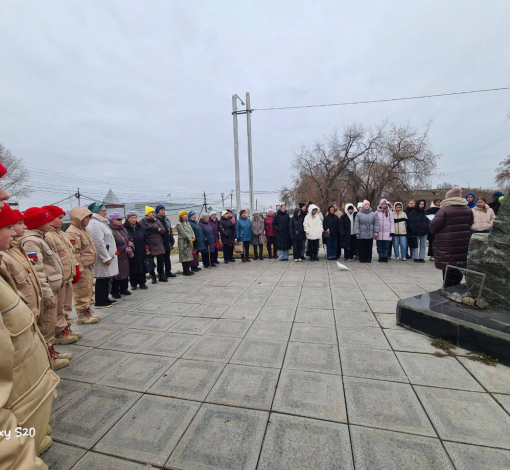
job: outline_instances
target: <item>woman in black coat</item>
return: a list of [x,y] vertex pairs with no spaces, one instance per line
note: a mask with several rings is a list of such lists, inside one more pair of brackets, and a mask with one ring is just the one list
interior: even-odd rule
[[133,257],[129,258],[129,277],[132,290],[136,290],[139,284],[140,289],[147,289],[146,278],[147,269],[145,265],[145,260],[148,253],[148,247],[149,245],[146,232],[142,225],[137,222],[137,215],[133,212],[128,212],[124,225],[134,245]]
[[[435,215],[440,210],[441,198],[435,198],[429,208],[426,212],[429,215]],[[429,256],[429,260],[432,261],[434,260],[434,254],[433,247],[435,235],[429,232],[427,239],[428,239],[429,244],[428,251],[427,255]]]
[[221,218],[219,224],[219,228],[221,239],[223,246],[223,251],[224,263],[227,264],[230,262],[235,262],[233,255],[234,246],[235,240],[235,226],[232,221],[229,215],[228,211],[222,211]]
[[280,261],[288,261],[289,257],[289,250],[291,246],[291,240],[289,231],[290,221],[290,217],[286,210],[286,205],[282,204],[276,214],[273,221],[273,227],[275,232],[276,238],[276,248],[278,251]]
[[339,255],[338,245],[338,241],[340,229],[340,221],[339,217],[335,213],[335,208],[332,204],[328,207],[328,211],[323,221],[323,230],[324,228],[323,236],[325,239],[327,250],[327,259],[331,260],[338,259]]
[[426,209],[425,211],[426,203],[424,199],[416,201],[414,210],[408,215],[408,230],[410,234],[412,242],[415,248],[412,248],[412,254],[414,262],[424,262],[426,247],[427,237],[429,233],[430,220],[428,219]]
[[303,225],[304,221],[304,218],[302,214],[302,211],[299,207],[294,210],[294,216],[290,219],[289,228],[289,234],[293,244],[293,256],[295,262],[300,262],[304,259],[304,246],[305,234]]

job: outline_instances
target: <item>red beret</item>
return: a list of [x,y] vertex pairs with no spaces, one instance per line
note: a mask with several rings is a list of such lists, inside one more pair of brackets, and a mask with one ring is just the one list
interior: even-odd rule
[[7,169],[0,163],[0,178],[1,178],[7,173]]
[[13,210],[10,206],[5,203],[2,204],[4,205],[0,205],[0,228],[4,228],[17,223],[23,220],[23,216],[18,210]]
[[57,218],[61,216],[61,215],[65,215],[66,213],[64,210],[57,206],[50,205],[48,206],[43,206],[42,209],[44,209],[48,210],[53,217],[53,218]]
[[244,209],[240,211],[239,215],[243,215],[241,214],[246,213],[246,209],[245,211]]
[[28,229],[32,230],[37,228],[55,219],[55,217],[50,213],[48,209],[33,207],[24,211],[25,223]]

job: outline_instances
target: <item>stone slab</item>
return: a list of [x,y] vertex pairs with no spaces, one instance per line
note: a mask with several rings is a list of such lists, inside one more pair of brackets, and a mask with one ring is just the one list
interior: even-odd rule
[[163,332],[155,336],[145,344],[145,346],[139,351],[140,353],[174,357],[181,357],[201,336],[193,335]]
[[341,374],[341,370],[338,350],[335,345],[328,345],[308,343],[302,343],[290,342],[287,351],[283,368],[293,369],[334,374]]
[[449,458],[440,441],[436,439],[384,430],[355,426],[350,426],[351,438],[356,468],[360,470],[377,469],[405,469],[428,470],[454,470]]
[[131,356],[130,354],[122,352],[96,349],[75,360],[71,361],[70,365],[65,368],[58,371],[60,377],[83,382],[95,383],[124,361]]
[[213,336],[202,336],[183,356],[183,358],[190,359],[228,363],[241,341],[240,338]]
[[390,350],[391,348],[384,334],[380,328],[362,327],[364,328],[338,328],[338,338],[340,347],[348,346],[368,348],[379,349],[385,349]]
[[295,370],[283,370],[281,373],[272,409],[273,411],[319,419],[347,423],[347,418],[343,388],[342,376]]
[[159,466],[163,465],[200,407],[200,403],[158,396],[145,395],[131,408],[95,446],[94,450],[110,454],[128,459]]
[[192,312],[201,305],[198,303],[173,302],[168,304],[163,308],[155,313],[164,314],[185,316]]
[[253,322],[249,320],[220,319],[204,334],[209,335],[219,336],[238,337],[244,337],[250,328]]
[[286,321],[293,322],[296,312],[296,307],[289,305],[285,306],[271,307],[264,306],[260,312],[258,316],[258,320],[267,321]]
[[510,367],[499,364],[495,366],[490,366],[483,363],[460,357],[458,359],[475,377],[489,392],[510,394]]
[[335,323],[334,314],[333,310],[321,309],[299,307],[297,309],[295,320],[296,323],[314,323],[321,324],[334,325]]
[[166,468],[177,468],[181,470],[232,470],[236,469],[255,470],[268,418],[267,412],[228,407],[210,404],[203,404],[166,464]]
[[350,377],[344,377],[345,396],[349,413],[349,423],[407,433],[436,437],[435,433],[411,386],[407,384]]
[[270,410],[279,375],[279,370],[268,368],[255,367],[231,364],[227,364],[224,370],[206,399],[206,402],[232,406],[236,406],[253,409]]
[[393,351],[382,350],[366,348],[348,347],[340,347],[340,353],[343,375],[348,376],[372,379],[408,383],[408,380]]
[[367,290],[363,292],[365,299],[369,301],[395,301],[394,306],[399,299],[395,293],[390,290],[370,289],[372,290]]
[[240,319],[247,320],[255,320],[262,308],[262,306],[230,306],[220,318]]
[[77,461],[85,454],[86,450],[54,441],[49,450],[44,453],[41,457],[50,470],[70,470]]
[[91,351],[94,348],[82,346],[75,343],[72,344],[66,345],[59,345],[57,346],[59,354],[60,353],[71,353],[72,355],[72,359],[75,360]]
[[256,339],[267,339],[287,341],[289,339],[292,326],[292,323],[288,322],[268,321],[260,321],[258,318],[252,325],[245,337]]
[[281,368],[287,347],[287,342],[281,341],[262,339],[253,339],[245,337],[240,344],[230,361],[232,363],[255,366]]
[[212,362],[179,359],[150,389],[148,393],[191,400],[204,401],[216,381],[220,375],[224,368],[224,364]]
[[444,442],[445,447],[457,469],[464,470],[480,470],[484,469],[491,470],[508,470],[510,467],[510,451],[503,450],[450,442]]
[[132,323],[131,327],[137,329],[153,330],[160,331],[164,331],[168,329],[179,321],[184,317],[153,314],[147,314],[145,315],[139,315],[138,320]]
[[380,325],[383,329],[401,329],[403,328],[396,324],[396,314],[375,314],[375,316]]
[[342,311],[335,311],[335,315],[336,323],[338,328],[361,327],[375,327],[379,328],[379,325],[374,315],[370,312],[353,312],[341,310]]
[[80,382],[72,380],[61,379],[57,387],[57,397],[54,401],[52,407],[52,413],[53,413],[60,408],[65,405],[69,402],[83,395],[90,386],[89,383]]
[[147,315],[137,313],[139,312],[134,313],[130,312],[118,312],[114,314],[101,321],[102,324],[108,324],[108,326],[113,326],[117,327],[117,326],[125,328],[132,328],[132,325],[136,323],[140,318]]
[[322,470],[339,470],[354,469],[352,458],[348,426],[344,424],[334,423],[293,416],[289,416],[272,413],[270,419],[261,454],[258,469],[263,470],[275,469],[282,470],[303,470],[307,469]]
[[415,389],[427,413],[434,425],[441,439],[459,442],[510,449],[510,417],[493,399],[490,394],[416,386]]
[[310,308],[315,308],[332,309],[333,307],[330,291],[324,296],[319,295],[321,294],[316,294],[312,295],[312,294],[307,295],[302,293],[298,303],[299,307],[305,308],[309,307]]
[[483,392],[484,390],[462,366],[454,357],[437,357],[433,355],[401,352],[396,352],[397,356],[409,379],[412,384],[472,391]]
[[168,332],[185,334],[202,335],[217,321],[214,319],[206,318],[186,317],[181,320],[168,330]]
[[337,344],[337,337],[336,332],[330,325],[306,323],[295,323],[293,326],[290,341],[299,342],[304,342],[324,344]]
[[146,392],[153,383],[175,362],[175,358],[150,355],[136,354],[119,365],[113,370],[99,381],[98,384],[108,386],[141,392]]
[[509,414],[510,414],[510,395],[495,394],[494,397],[499,401]]
[[52,415],[51,421],[52,431],[52,437],[57,440],[66,443],[89,449],[98,441],[139,398],[141,394],[129,391],[94,385],[78,400],[69,402]]
[[128,461],[123,459],[112,457],[94,452],[88,452],[73,468],[73,470],[106,470],[104,469],[113,470],[147,470],[147,465]]
[[223,314],[229,307],[224,305],[215,305],[203,304],[198,307],[188,314],[188,317],[216,318],[220,318]]
[[392,348],[396,351],[398,351],[435,354],[433,353],[440,351],[431,345],[431,338],[427,336],[414,332],[402,329],[400,330],[394,330],[386,329],[385,334]]
[[92,327],[87,329],[83,334],[83,336],[80,340],[80,346],[97,347],[105,343],[121,333],[124,329],[114,326],[108,326],[108,323],[99,327],[96,325],[89,325]]
[[335,310],[358,311],[370,311],[369,305],[368,305],[367,301],[363,300],[338,300],[334,299],[333,306]]

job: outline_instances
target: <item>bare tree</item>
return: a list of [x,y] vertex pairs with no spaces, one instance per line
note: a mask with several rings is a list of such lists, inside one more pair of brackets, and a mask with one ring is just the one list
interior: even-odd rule
[[505,188],[510,184],[510,155],[500,162],[499,166],[496,170],[496,174],[495,181],[498,186]]
[[29,172],[24,164],[22,159],[12,154],[10,150],[6,149],[4,145],[0,143],[0,162],[5,166],[8,171],[6,175],[2,179],[2,185],[9,193],[11,197],[22,197],[30,195],[31,191],[29,183]]

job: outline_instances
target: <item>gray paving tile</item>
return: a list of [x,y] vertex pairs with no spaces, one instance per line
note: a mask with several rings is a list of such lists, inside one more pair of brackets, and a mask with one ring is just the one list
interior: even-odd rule
[[510,414],[510,395],[495,394],[494,397],[499,401],[509,414]]
[[71,353],[72,355],[72,359],[75,360],[91,351],[94,348],[82,346],[77,344],[70,344],[68,345],[57,345],[56,348],[57,349],[59,353]]
[[147,465],[128,461],[123,459],[108,456],[94,452],[88,452],[73,468],[73,470],[106,470],[104,469],[113,470],[147,470]]
[[209,329],[208,329],[205,335],[223,336],[236,337],[244,337],[253,323],[251,320],[220,319]]
[[510,449],[510,417],[492,398],[490,394],[416,386],[415,389],[428,415],[436,428],[440,438],[460,442]]
[[373,313],[396,313],[397,300],[368,300],[368,303]]
[[434,353],[439,351],[430,344],[431,338],[427,336],[406,330],[398,330],[386,329],[385,332],[387,338],[392,347],[396,351],[424,353]]
[[281,306],[290,306],[288,305],[296,306],[299,300],[297,297],[279,294],[272,294],[267,300],[263,306],[270,306],[274,307]]
[[234,353],[242,339],[238,338],[214,336],[202,336],[183,356],[183,358],[190,359],[209,361],[227,363]]
[[373,379],[408,383],[408,380],[393,351],[367,348],[345,347],[340,347],[340,353],[343,375],[348,376]]
[[224,364],[221,363],[179,359],[150,389],[148,393],[191,400],[204,401],[209,392],[223,370]]
[[287,347],[287,341],[281,341],[262,339],[253,339],[245,337],[240,344],[234,355],[230,361],[232,363],[255,366],[281,368]]
[[181,357],[201,336],[184,334],[163,332],[154,337],[144,345],[139,352],[142,353],[173,357]]
[[401,329],[403,328],[396,324],[396,314],[380,314],[376,313],[375,316],[380,325],[383,329]]
[[290,342],[288,348],[283,367],[287,369],[294,369],[335,374],[341,374],[341,370],[340,365],[338,349],[335,345],[328,345],[308,343],[302,343]]
[[337,344],[337,337],[336,332],[330,325],[306,323],[295,323],[293,326],[290,341],[299,342],[304,342],[324,344]]
[[335,311],[335,315],[337,327],[341,328],[356,327],[380,327],[374,315],[370,312],[353,312],[341,310],[339,311]]
[[221,317],[222,318],[238,319],[255,320],[258,315],[262,308],[262,306],[230,306]]
[[127,329],[117,336],[100,346],[101,348],[115,351],[136,352],[146,345],[147,342],[154,337],[154,332],[149,330]]
[[267,412],[228,407],[217,405],[203,404],[166,464],[167,467],[185,470],[211,470],[215,469],[229,470],[234,469],[255,470],[268,418]]
[[275,469],[288,470],[310,469],[319,470],[341,470],[354,468],[352,460],[348,426],[344,424],[334,423],[293,416],[289,416],[272,413],[270,419],[261,454],[258,469],[263,470]]
[[139,316],[138,320],[131,325],[132,328],[139,329],[161,331],[165,331],[185,317],[164,315],[152,314],[144,314]]
[[434,470],[454,470],[449,458],[438,439],[407,434],[384,430],[355,426],[351,426],[351,439],[356,469],[399,469]]
[[268,299],[266,295],[261,296],[249,295],[244,294],[238,298],[237,299],[234,303],[234,306],[256,306],[261,307],[266,303],[267,299]]
[[245,337],[256,339],[267,339],[287,341],[289,339],[292,326],[292,322],[262,321],[257,319],[252,325]]
[[331,298],[331,294],[332,293],[328,292],[327,296],[314,295],[310,295],[302,294],[300,298],[298,303],[299,307],[308,308],[306,307],[313,308],[317,308],[332,309],[333,307]]
[[447,388],[483,392],[483,389],[462,366],[454,357],[437,357],[433,355],[402,352],[396,352],[397,356],[412,384],[433,386],[443,388]]
[[168,357],[138,354],[134,354],[130,358],[119,365],[113,370],[99,381],[98,384],[119,388],[141,392],[146,392],[151,385],[174,363],[176,359]]
[[195,303],[172,302],[168,304],[164,307],[155,313],[163,314],[176,315],[180,315],[185,316],[194,311],[201,304]]
[[243,407],[251,409],[270,410],[279,375],[279,370],[270,368],[253,367],[249,366],[231,364],[227,364],[221,375],[207,397],[206,402],[226,405]]
[[182,435],[200,407],[200,403],[158,396],[145,395],[131,408],[95,446],[94,450],[137,461],[154,465],[162,466],[166,461]]
[[94,383],[98,381],[130,356],[130,354],[121,352],[95,349],[83,356],[75,360],[71,361],[70,365],[65,368],[58,371],[60,377],[83,382]]
[[174,301],[178,300],[182,293],[169,293],[167,294],[162,294],[167,297],[158,296],[155,300],[151,300],[140,305],[135,310],[138,312],[156,313],[160,313],[164,308]]
[[52,407],[52,413],[53,413],[69,402],[83,395],[90,386],[89,383],[80,382],[72,380],[61,379],[61,380],[57,387],[57,397],[54,401]]
[[293,321],[296,313],[296,307],[289,305],[284,306],[272,307],[263,307],[258,316],[257,320],[270,321]]
[[62,442],[90,449],[118,420],[139,398],[142,394],[124,390],[94,385],[79,399],[68,403],[53,414],[51,419],[52,437]]
[[121,311],[123,312],[118,312],[112,315],[101,321],[102,324],[108,324],[108,326],[117,326],[127,328],[132,328],[132,325],[138,321],[143,314],[137,312],[135,313],[131,312],[127,312]]
[[224,305],[216,305],[202,304],[187,315],[190,317],[216,318],[220,318],[223,314],[229,307]]
[[87,328],[87,331],[83,333],[83,337],[79,340],[80,342],[80,346],[98,347],[121,333],[124,329],[116,326],[100,325],[94,324],[96,325],[89,325],[94,328]]
[[347,419],[343,389],[342,376],[295,370],[284,370],[281,373],[272,410],[289,414],[347,423]]
[[350,377],[344,377],[345,394],[350,423],[414,434],[436,437],[435,433],[411,386],[407,384]]
[[179,321],[179,322],[169,329],[169,332],[175,333],[188,334],[202,335],[215,323],[215,319],[204,318],[186,317]]
[[462,470],[480,470],[484,469],[491,470],[508,470],[510,467],[510,451],[470,445],[450,442],[444,442],[445,447],[457,469]]
[[495,366],[490,366],[480,362],[469,360],[471,359],[459,357],[458,359],[476,378],[488,391],[498,393],[510,394],[510,367],[499,364]]
[[380,328],[362,327],[358,328],[338,328],[338,338],[340,347],[345,347],[349,346],[358,347],[378,349],[386,349],[390,350],[391,348],[384,334]]
[[306,323],[313,323],[333,325],[335,323],[333,310],[320,309],[310,308],[304,308],[298,307],[295,318],[295,322]]
[[365,299],[371,301],[395,301],[395,302],[399,300],[398,296],[391,290],[385,287],[384,289],[374,289],[368,290],[363,292]]
[[369,305],[368,305],[367,301],[363,300],[333,300],[333,306],[335,310],[358,311],[370,311]]
[[357,287],[347,287],[340,282],[337,288],[333,283],[331,292],[333,300],[334,301],[360,300],[364,300],[365,298],[362,291]]
[[76,462],[85,454],[86,450],[54,441],[50,449],[40,456],[50,470],[70,470]]

